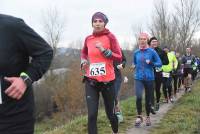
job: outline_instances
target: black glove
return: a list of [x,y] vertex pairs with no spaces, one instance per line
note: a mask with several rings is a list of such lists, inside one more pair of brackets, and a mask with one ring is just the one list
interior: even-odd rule
[[108,58],[112,56],[112,51],[109,49],[105,49],[103,52],[104,56]]

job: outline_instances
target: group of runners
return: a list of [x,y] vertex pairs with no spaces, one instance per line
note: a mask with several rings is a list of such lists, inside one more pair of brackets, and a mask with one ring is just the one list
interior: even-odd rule
[[[139,127],[145,118],[146,126],[151,126],[150,113],[155,114],[159,111],[161,96],[161,86],[163,90],[163,103],[175,102],[177,94],[183,86],[186,92],[191,92],[192,79],[193,81],[197,75],[199,64],[199,58],[195,57],[191,52],[191,47],[186,48],[186,53],[181,56],[177,51],[171,51],[168,46],[160,47],[158,39],[154,37],[149,38],[148,33],[140,33],[138,40],[138,48],[133,53],[133,60],[131,68],[133,69],[133,76],[135,80],[134,85],[134,89],[136,97],[136,103],[137,115],[134,126]],[[101,92],[104,101],[106,114],[110,122],[113,134],[118,134],[118,126],[120,122],[123,122],[122,112],[119,105],[119,95],[122,79],[121,70],[125,67],[126,59],[115,36],[105,27],[108,22],[107,16],[101,12],[96,12],[92,17],[92,23],[93,31],[92,35],[87,36],[81,53],[81,69],[84,70],[84,78],[86,93],[86,97],[88,112],[88,134],[97,134],[97,120],[99,97]],[[145,101],[146,117],[144,118],[142,114],[142,105],[143,89],[145,92]]]
[[[0,14],[0,35],[1,64],[0,69],[0,134],[33,134],[35,121],[34,111],[34,97],[32,87],[32,83],[42,77],[49,67],[53,57],[53,49],[31,28],[21,19],[6,15]],[[200,67],[200,59],[192,54],[190,47],[186,48],[186,52],[182,57],[178,52],[172,51],[167,45],[163,48],[159,47],[159,40],[155,37],[149,38],[149,35],[145,33],[140,33],[138,40],[138,48],[133,52],[132,73],[135,80],[134,85],[134,89],[136,97],[136,102],[137,116],[135,122],[136,127],[140,126],[143,121],[142,108],[143,89],[145,92],[145,105],[146,113],[145,122],[147,126],[151,126],[151,121],[150,114],[156,114],[159,110],[161,94],[161,86],[163,90],[164,103],[175,102],[177,92],[181,89],[181,85],[183,85],[186,92],[191,92],[192,79],[194,81]],[[92,17],[91,21],[93,29],[93,33],[85,38],[84,46],[81,52],[81,67],[84,77],[87,107],[88,111],[88,134],[97,134],[97,119],[100,93],[102,96],[104,101],[106,114],[110,122],[113,134],[117,134],[119,123],[123,121],[122,110],[120,109],[119,94],[122,81],[122,77],[121,70],[125,68],[126,64],[126,59],[115,35],[106,28],[106,25],[109,21],[106,15],[101,12],[96,12]]]

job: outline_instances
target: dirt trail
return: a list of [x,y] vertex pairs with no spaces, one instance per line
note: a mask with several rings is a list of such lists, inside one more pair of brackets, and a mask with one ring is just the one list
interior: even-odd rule
[[[150,126],[146,126],[145,123],[145,118],[144,121],[141,127],[140,128],[136,128],[134,125],[134,123],[132,124],[131,128],[127,130],[126,134],[149,134],[151,128],[156,126],[159,125],[160,121],[167,112],[173,107],[173,103],[164,103],[166,104],[161,104],[160,107],[159,111],[155,114],[157,115],[151,115],[151,121],[152,125]],[[182,91],[180,91],[177,95],[177,97],[176,102],[184,93],[183,89]]]

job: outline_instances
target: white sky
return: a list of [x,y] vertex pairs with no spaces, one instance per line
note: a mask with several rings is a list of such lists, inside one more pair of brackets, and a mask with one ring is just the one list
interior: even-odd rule
[[[47,10],[51,7],[56,7],[62,15],[66,17],[66,30],[62,40],[62,46],[66,46],[67,42],[77,40],[79,39],[84,40],[85,37],[92,32],[91,21],[91,17],[94,12],[101,11],[105,13],[108,17],[109,21],[107,28],[116,35],[122,43],[124,38],[129,41],[134,39],[133,38],[132,26],[138,27],[142,26],[144,27],[150,23],[150,18],[153,11],[154,0],[1,0],[0,5],[0,13],[12,15],[24,19],[26,23],[32,27],[36,31],[43,36],[41,21],[42,23],[42,16],[46,10]],[[167,0],[169,9],[173,0]],[[143,30],[148,31],[148,28]]]

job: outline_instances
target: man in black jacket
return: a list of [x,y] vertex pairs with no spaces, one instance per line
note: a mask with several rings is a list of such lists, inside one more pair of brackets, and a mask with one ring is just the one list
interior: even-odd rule
[[[159,109],[159,105],[161,93],[160,90],[162,82],[162,68],[156,68],[154,69],[155,79],[155,85],[156,97],[156,101],[155,110],[158,111]],[[165,51],[158,47],[159,42],[158,41],[156,37],[151,37],[149,41],[149,43],[150,47],[151,47],[156,51],[160,58],[162,62],[162,65],[168,65],[169,63],[168,56],[167,58],[167,53]],[[151,104],[152,106],[151,113],[155,114],[154,109],[154,92],[153,92]]]
[[42,77],[49,67],[53,56],[53,51],[51,47],[32,29],[21,19],[6,15],[0,14],[0,134],[34,134],[34,124],[35,120],[34,115],[34,99],[32,87],[32,82],[36,81]]

